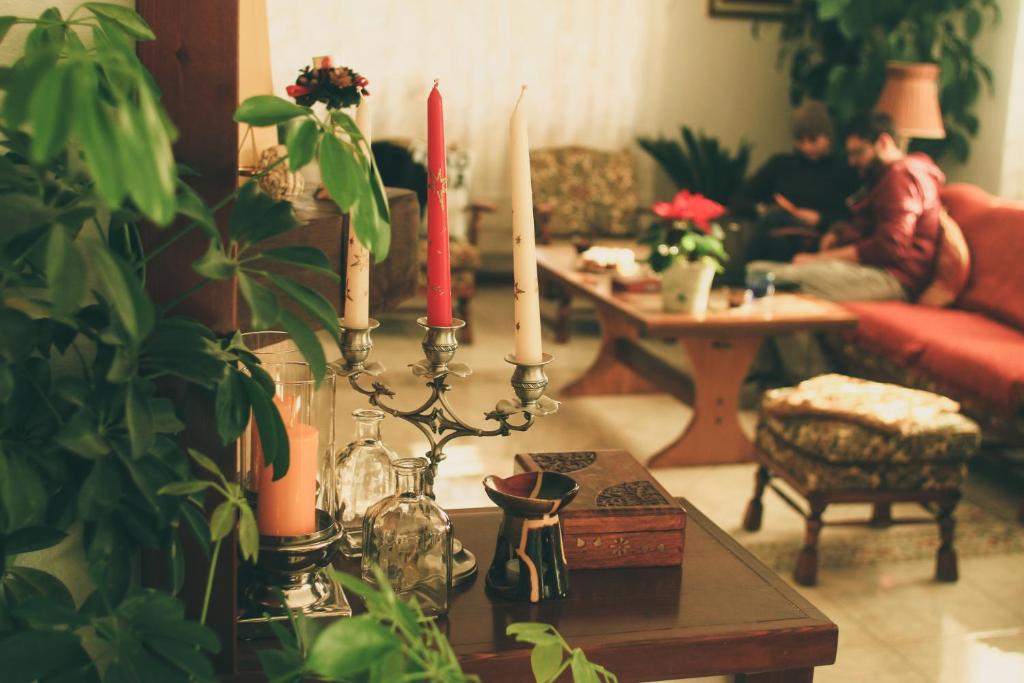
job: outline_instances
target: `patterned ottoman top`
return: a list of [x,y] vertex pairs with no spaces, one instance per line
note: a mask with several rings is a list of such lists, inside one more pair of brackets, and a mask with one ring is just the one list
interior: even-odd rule
[[978,428],[973,422],[959,413],[959,404],[951,399],[929,392],[835,374],[827,374],[805,381],[794,387],[768,391],[763,398],[761,409],[764,416],[786,420],[797,417],[813,417],[856,424],[886,433],[904,437],[938,433],[955,434],[977,434]]

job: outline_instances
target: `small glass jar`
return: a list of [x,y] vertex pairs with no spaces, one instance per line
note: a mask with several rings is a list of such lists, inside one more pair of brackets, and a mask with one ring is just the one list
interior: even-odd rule
[[447,614],[452,584],[453,536],[452,525],[448,516],[425,491],[429,461],[419,458],[405,458],[394,463],[396,493],[372,506],[366,513],[363,532],[365,543],[361,567],[363,580],[373,584],[375,580],[372,570],[373,564],[380,567],[394,591],[403,599],[414,597],[425,614],[434,616]]
[[362,533],[364,516],[368,507],[394,493],[394,477],[391,465],[398,455],[381,441],[381,423],[385,415],[382,411],[374,409],[359,409],[352,412],[356,423],[355,438],[337,457],[337,468],[339,508],[339,521],[342,527],[341,551],[346,557],[355,558],[362,554],[363,542]]

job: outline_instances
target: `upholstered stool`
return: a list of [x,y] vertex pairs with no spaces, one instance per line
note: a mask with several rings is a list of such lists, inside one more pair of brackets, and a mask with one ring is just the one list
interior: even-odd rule
[[[806,518],[806,539],[798,559],[794,578],[802,585],[815,585],[817,570],[817,543],[827,505],[834,503],[872,503],[875,511],[869,521],[852,520],[830,521],[827,525],[856,525],[887,526],[898,523],[938,523],[940,535],[936,572],[938,581],[956,581],[958,577],[953,515],[969,460],[981,443],[978,425],[959,413],[959,403],[929,392],[831,374],[806,381],[795,387],[768,391],[762,401],[756,439],[758,467],[754,494],[745,513],[744,528],[753,532],[761,527],[763,491],[769,486]],[[907,519],[892,519],[891,504],[897,502],[919,502],[934,517]],[[771,479],[780,478],[807,501],[807,511]]]

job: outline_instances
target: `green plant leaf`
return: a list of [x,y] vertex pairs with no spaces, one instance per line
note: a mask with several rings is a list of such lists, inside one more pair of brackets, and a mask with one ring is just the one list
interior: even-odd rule
[[47,596],[38,596],[18,603],[11,610],[11,614],[26,621],[30,626],[44,629],[63,626],[77,627],[89,622],[72,608]]
[[11,27],[17,22],[17,17],[13,16],[0,16],[0,42],[1,44]]
[[130,36],[139,40],[154,40],[156,36],[146,22],[133,10],[123,6],[109,3],[89,2],[83,5],[96,15],[104,17],[114,22]]
[[269,680],[279,683],[301,683],[304,679],[303,674],[304,662],[300,652],[280,649],[260,649],[258,655],[262,670]]
[[177,640],[159,637],[146,637],[145,646],[170,664],[190,675],[189,680],[216,681],[212,662],[194,647]]
[[367,670],[374,661],[401,647],[401,641],[385,627],[368,615],[363,615],[358,617],[336,621],[326,628],[312,645],[306,662],[309,669],[315,673],[334,678],[343,678]]
[[506,635],[513,636],[526,633],[535,633],[540,632],[549,633],[553,627],[549,624],[537,622],[516,622],[507,626],[506,631]]
[[161,487],[157,492],[159,495],[178,496],[190,496],[203,491],[214,486],[214,482],[199,480],[192,480],[190,481],[172,482]]
[[370,248],[377,263],[382,262],[387,256],[390,250],[391,234],[391,222],[390,206],[386,194],[383,181],[379,173],[375,158],[371,157],[371,170],[370,185],[374,201],[377,208],[377,231],[375,239]]
[[243,380],[246,386],[252,408],[263,453],[264,466],[273,466],[273,480],[278,480],[286,474],[289,466],[289,444],[286,434],[284,424],[278,409],[264,389],[252,379],[243,376]]
[[298,266],[304,269],[314,271],[329,277],[333,281],[340,281],[340,277],[334,270],[326,254],[320,248],[305,246],[287,246],[261,251],[260,258],[266,259]]
[[305,118],[297,122],[293,121],[288,129],[285,140],[288,151],[288,164],[291,171],[295,172],[302,168],[312,161],[316,153],[319,129],[316,123],[310,118]]
[[277,96],[267,95],[258,95],[249,98],[240,104],[234,115],[234,121],[258,127],[281,124],[298,116],[306,115],[308,110]]
[[129,439],[132,457],[139,458],[153,446],[156,436],[152,417],[147,400],[140,390],[136,381],[128,385],[126,400],[126,422],[129,434]]
[[219,239],[219,234],[214,217],[208,206],[196,192],[185,183],[179,180],[178,205],[178,212],[197,222],[205,234],[212,239]]
[[35,89],[29,103],[29,116],[33,126],[33,133],[31,149],[33,162],[41,164],[54,156],[67,139],[70,130],[73,111],[66,103],[67,93],[70,87],[70,68],[64,65],[58,64],[43,77]]
[[93,461],[92,469],[83,482],[78,495],[78,511],[81,518],[87,521],[93,521],[108,513],[119,506],[122,489],[122,480],[116,464],[109,457]]
[[50,299],[53,303],[54,314],[67,315],[73,312],[81,301],[85,290],[85,260],[79,250],[78,245],[68,237],[68,229],[62,225],[54,225],[50,230],[50,238],[46,246],[46,274],[49,281]]
[[239,515],[239,544],[243,558],[254,563],[258,559],[259,543],[259,535],[258,526],[252,510],[244,500],[238,505]]
[[31,353],[35,345],[34,323],[30,317],[21,311],[10,308],[1,308],[0,313],[0,329],[3,333],[0,337],[0,353],[7,362],[16,363],[22,360]]
[[60,430],[55,438],[56,442],[71,452],[86,458],[95,458],[107,455],[110,451],[110,446],[106,439],[99,434],[95,416],[89,408],[82,408],[73,415]]
[[339,109],[335,109],[330,112],[332,120],[340,126],[351,139],[354,144],[365,140],[363,133],[358,127],[353,118],[343,111]]
[[34,468],[19,455],[0,452],[0,505],[6,516],[6,529],[15,529],[30,526],[38,526],[45,521],[47,495],[41,478]]
[[560,643],[548,643],[535,646],[531,654],[531,668],[534,676],[537,681],[545,681],[552,680],[562,663],[562,658],[563,648]]
[[219,238],[212,238],[207,251],[193,263],[193,269],[202,276],[213,280],[222,280],[234,277],[237,273],[239,264],[236,260],[226,254],[219,243]]
[[286,310],[281,310],[281,323],[291,338],[296,344],[309,364],[311,373],[318,384],[323,380],[326,370],[326,359],[322,345],[313,330],[303,321]]
[[215,413],[218,432],[224,444],[229,444],[237,440],[249,422],[250,418],[250,406],[244,384],[241,378],[241,373],[231,368],[217,386],[215,397]]
[[582,650],[578,648],[573,650],[571,661],[571,669],[574,683],[600,683],[596,673]]
[[127,192],[141,212],[159,226],[168,225],[177,213],[177,179],[170,138],[165,122],[149,88],[144,85],[137,88],[137,107],[123,101],[117,108],[115,118],[115,130],[122,167],[126,170],[125,179]]
[[85,161],[98,192],[107,205],[115,208],[120,207],[127,191],[125,179],[119,158],[120,148],[108,110],[101,101],[95,68],[90,63],[79,63],[74,66],[73,85],[72,90],[75,114],[72,127],[81,143]]
[[136,276],[121,260],[115,256],[100,242],[93,245],[90,254],[96,267],[96,271],[103,285],[103,291],[118,317],[125,331],[132,340],[140,341],[152,331],[155,321],[155,307]]
[[311,315],[317,322],[337,340],[340,334],[338,322],[339,318],[338,314],[331,303],[320,293],[312,289],[280,275],[268,273],[268,279]]
[[213,460],[204,454],[197,450],[190,448],[188,450],[189,457],[204,470],[212,474],[223,482],[224,479],[223,472]]
[[73,608],[75,603],[69,590],[61,580],[51,574],[38,569],[27,567],[14,566],[8,568],[3,575],[3,592],[14,604],[19,604],[40,596],[49,598],[68,608]]
[[15,555],[49,548],[61,542],[68,535],[59,529],[41,526],[25,527],[3,537],[0,544],[7,555]]
[[251,318],[252,328],[256,330],[264,330],[271,329],[279,322],[281,315],[281,307],[277,297],[272,290],[260,284],[251,276],[241,270],[238,274],[239,289],[251,312]]
[[222,539],[232,532],[235,526],[237,509],[230,501],[224,501],[218,505],[211,516],[210,525],[210,530],[211,540],[215,542]]
[[0,661],[3,665],[5,683],[30,683],[58,672],[71,670],[88,665],[91,661],[82,648],[77,638],[68,631],[21,631],[0,641]]
[[248,181],[240,190],[230,218],[229,229],[231,239],[243,245],[257,243],[288,231],[299,225],[290,203],[286,201],[276,201],[258,189],[258,183]]
[[323,136],[320,145],[319,164],[323,182],[332,199],[338,206],[342,212],[348,212],[359,198],[360,185],[365,183],[363,170],[350,151],[335,136],[328,134]]
[[[188,527],[193,537],[197,542],[202,550],[206,559],[210,558],[211,545],[209,537],[209,524],[203,512],[195,505],[186,501],[179,508],[182,518]],[[204,484],[211,485],[210,481]]]

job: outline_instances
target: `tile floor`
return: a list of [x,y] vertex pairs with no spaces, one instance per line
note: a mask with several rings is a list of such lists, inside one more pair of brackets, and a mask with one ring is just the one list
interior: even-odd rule
[[[950,683],[1024,681],[1024,555],[961,558],[959,583],[938,585],[932,581],[932,559],[876,567],[822,572],[818,587],[799,589],[840,627],[837,664],[817,669],[816,682],[933,682]],[[466,439],[452,443],[437,486],[438,499],[448,508],[490,505],[479,482],[487,473],[510,474],[513,453],[529,450],[622,448],[644,461],[677,435],[690,411],[665,395],[586,397],[564,402],[557,416],[540,421],[531,431],[506,438]],[[511,301],[504,287],[484,289],[475,300],[477,343],[460,347],[457,357],[476,371],[468,380],[453,379],[452,404],[463,418],[476,421],[500,399],[512,396],[508,383],[510,368],[501,358],[512,350]],[[655,473],[671,493],[687,497],[721,527],[743,542],[740,520],[752,486],[753,465],[659,469]],[[407,310],[385,316],[375,338],[374,358],[388,366],[387,380],[397,392],[396,405],[407,406],[421,395],[420,381],[407,372],[405,365],[419,359],[419,329],[413,320],[424,310],[413,305]],[[556,359],[549,368],[550,394],[589,366],[597,349],[597,328],[583,325],[568,345],[558,346],[548,337],[544,343]],[[803,522],[777,498],[766,495],[764,531],[798,532]],[[412,426],[389,419],[385,424],[385,440],[400,453],[414,453],[426,444]],[[982,487],[992,504],[1008,517],[1014,514],[1020,490],[972,477],[971,486]],[[342,391],[341,414],[364,404]],[[343,442],[352,429],[343,418],[338,438]]]

